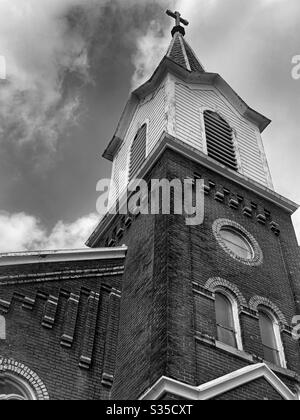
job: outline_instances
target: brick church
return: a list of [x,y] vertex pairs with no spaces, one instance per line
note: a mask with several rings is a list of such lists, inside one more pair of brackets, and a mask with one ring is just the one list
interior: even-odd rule
[[204,180],[205,212],[203,225],[188,226],[183,215],[107,214],[87,241],[88,248],[80,250],[4,254],[0,256],[0,400],[291,400],[300,400],[300,345],[292,336],[292,318],[300,312],[300,253],[291,219],[298,206],[275,192],[262,142],[262,134],[271,121],[248,106],[219,74],[207,72],[185,39],[186,21],[177,13],[168,12],[176,20],[169,49],[150,80],[132,93],[113,138],[104,152],[104,157],[112,162],[112,178],[117,184],[116,199],[120,198],[132,179]]

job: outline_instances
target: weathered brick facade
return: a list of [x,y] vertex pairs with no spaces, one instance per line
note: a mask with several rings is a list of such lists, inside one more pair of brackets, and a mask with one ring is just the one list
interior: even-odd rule
[[[287,362],[287,370],[273,366],[274,371],[290,389],[296,392],[299,379],[300,367],[299,345],[291,336],[292,319],[298,310],[296,296],[300,271],[296,264],[300,261],[299,250],[289,214],[272,203],[173,151],[167,150],[148,176],[152,178],[183,179],[200,174],[210,188],[205,197],[205,219],[203,225],[191,227],[186,225],[184,217],[175,215],[139,216],[133,219],[129,226],[121,226],[124,230],[121,238],[113,238],[119,245],[125,243],[129,247],[122,289],[120,343],[117,360],[116,380],[113,387],[113,398],[136,398],[161,377],[166,376],[191,385],[198,386],[254,363],[264,360],[257,313],[254,307],[258,297],[275,305],[282,314],[282,334]],[[229,284],[240,301],[240,317],[244,354],[234,353],[218,345],[216,327],[213,288],[214,284],[225,287]],[[263,251],[263,263],[255,268],[235,260],[220,247],[213,233],[214,221],[224,218],[237,223],[255,237]],[[122,218],[118,215],[110,228],[103,236],[103,242],[122,224]],[[256,399],[273,398],[274,389],[269,395],[266,387],[263,395],[259,395],[261,387],[257,387]],[[252,214],[247,216],[243,210],[246,203],[250,203]],[[238,198],[238,207],[231,208],[230,201],[233,196]],[[215,196],[217,191],[221,191],[224,197],[221,201]],[[264,223],[259,222],[258,214],[267,217]],[[278,231],[274,231],[272,222],[276,222]],[[241,390],[241,400],[245,393]],[[248,398],[253,396],[252,390]]]
[[114,373],[119,322],[120,292],[124,267],[124,258],[110,260],[93,260],[76,262],[72,261],[40,263],[12,266],[7,265],[0,268],[0,314],[6,319],[6,339],[0,342],[0,395],[5,391],[6,380],[5,375],[11,373],[11,365],[18,365],[15,373],[21,380],[28,381],[28,386],[32,385],[31,378],[27,377],[27,370],[31,369],[33,378],[36,374],[41,381],[41,385],[46,391],[45,395],[34,395],[39,399],[68,400],[109,399]]

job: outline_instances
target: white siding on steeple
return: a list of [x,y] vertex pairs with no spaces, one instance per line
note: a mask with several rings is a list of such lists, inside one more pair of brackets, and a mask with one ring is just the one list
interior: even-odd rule
[[268,187],[272,187],[264,153],[258,138],[260,135],[257,128],[250,122],[238,114],[238,113],[226,100],[218,90],[213,87],[190,85],[177,81],[176,84],[176,135],[178,139],[201,151],[206,152],[205,141],[205,137],[202,113],[207,109],[213,110],[221,115],[229,124],[234,131],[237,143],[238,151],[241,162],[239,172],[259,183]]
[[165,87],[163,83],[155,92],[144,99],[140,103],[132,120],[122,145],[114,160],[113,180],[118,187],[120,193],[124,190],[127,185],[129,178],[129,168],[130,152],[132,144],[137,133],[143,124],[147,123],[147,156],[155,146],[164,131],[166,131],[167,120],[165,112]]
[[156,146],[164,132],[166,132],[203,153],[207,154],[207,148],[204,119],[205,110],[216,111],[229,125],[233,131],[233,136],[239,173],[267,187],[273,189],[272,183],[260,133],[257,127],[239,114],[239,113],[215,87],[204,85],[188,84],[177,79],[173,76],[168,75],[164,81],[156,91],[140,102],[130,124],[120,149],[114,159],[113,166],[113,179],[117,189],[116,194],[111,196],[112,201],[126,188],[129,180],[130,154],[133,141],[142,125],[147,123],[147,157]]

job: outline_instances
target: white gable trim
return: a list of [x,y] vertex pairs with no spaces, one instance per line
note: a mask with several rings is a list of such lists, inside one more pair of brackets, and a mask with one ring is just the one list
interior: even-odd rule
[[239,370],[205,384],[198,387],[194,387],[177,381],[167,377],[163,377],[139,399],[142,400],[159,400],[166,392],[183,398],[189,400],[209,400],[237,388],[261,378],[263,378],[286,400],[298,400],[298,397],[290,391],[290,390],[266,364],[255,364]]
[[112,248],[85,249],[73,250],[67,250],[32,252],[24,252],[16,253],[0,254],[0,266],[5,266],[29,264],[42,263],[64,262],[77,261],[100,260],[125,259],[127,251],[127,246]]

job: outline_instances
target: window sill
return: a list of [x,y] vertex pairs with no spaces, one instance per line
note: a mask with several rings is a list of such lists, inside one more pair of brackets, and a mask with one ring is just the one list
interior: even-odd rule
[[286,368],[280,367],[271,363],[264,361],[265,364],[273,371],[277,373],[285,376],[291,379],[296,380],[300,382],[300,378],[298,374],[297,373]]
[[227,345],[220,342],[209,336],[202,335],[198,333],[199,334],[195,337],[197,341],[215,348],[223,352],[231,355],[249,363],[254,364],[258,362],[265,363],[271,370],[288,378],[294,380],[300,381],[300,376],[295,372],[290,370],[273,364],[263,360],[263,359],[255,355],[252,355],[243,351]]
[[247,361],[248,362],[253,363],[254,361],[253,357],[242,350],[238,349],[235,348],[222,343],[223,342],[216,341],[215,344],[216,348],[225,352],[231,354]]

